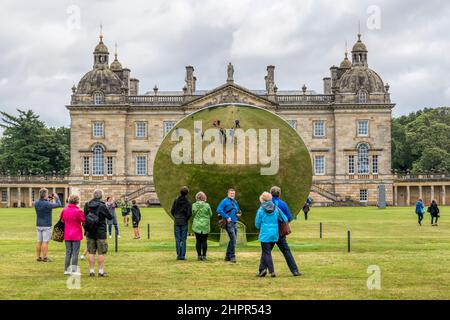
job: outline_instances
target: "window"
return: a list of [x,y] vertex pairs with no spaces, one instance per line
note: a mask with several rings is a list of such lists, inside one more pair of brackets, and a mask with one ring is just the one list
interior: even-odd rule
[[103,122],[94,122],[93,125],[93,137],[95,138],[99,138],[104,137],[104,127]]
[[368,190],[366,189],[360,189],[360,193],[359,198],[360,198],[360,202],[367,202],[368,200]]
[[315,175],[324,175],[325,173],[325,157],[323,156],[315,156],[314,161],[314,169]]
[[378,155],[374,155],[372,158],[372,173],[374,174],[378,174]]
[[365,91],[361,90],[358,93],[357,98],[357,102],[361,104],[366,103],[367,103],[367,93]]
[[113,175],[113,157],[109,156],[107,158],[107,175]]
[[175,121],[165,121],[163,122],[164,136],[172,130],[172,129],[175,125]]
[[136,174],[139,175],[147,175],[147,157],[145,156],[137,156],[136,159]]
[[291,127],[295,130],[297,130],[297,120],[287,120],[287,121]]
[[36,199],[36,194],[35,190],[32,190],[31,195],[31,200],[34,202]]
[[348,173],[350,174],[354,174],[355,172],[355,168],[354,155],[349,155],[348,158]]
[[7,202],[8,200],[8,195],[6,190],[2,190],[1,195],[1,201],[3,202]]
[[369,148],[367,144],[360,144],[358,147],[358,174],[368,174],[369,172],[369,159],[368,152]]
[[325,137],[325,122],[323,121],[316,121],[314,122],[313,135],[315,137]]
[[102,147],[100,146],[95,146],[93,150],[93,175],[96,176],[100,176],[104,175],[104,151]]
[[360,136],[368,136],[369,134],[369,121],[367,120],[361,120],[357,121],[357,135]]
[[98,105],[103,103],[103,94],[98,92],[99,93],[94,93],[93,96],[93,100],[95,105]]
[[136,122],[136,137],[139,138],[143,138],[147,137],[147,123],[145,122]]
[[83,175],[85,176],[89,176],[90,170],[90,158],[88,157],[83,157]]

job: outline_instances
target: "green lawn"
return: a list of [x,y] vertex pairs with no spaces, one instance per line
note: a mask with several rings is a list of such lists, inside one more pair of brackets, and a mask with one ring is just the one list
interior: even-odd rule
[[[176,261],[171,220],[161,209],[143,209],[142,232],[145,239],[137,241],[132,239],[132,228],[121,227],[122,236],[118,253],[114,253],[114,245],[111,241],[106,267],[109,278],[89,278],[87,262],[81,260],[81,290],[69,290],[66,286],[67,278],[63,275],[64,255],[64,244],[50,242],[50,256],[55,261],[51,263],[35,263],[35,215],[33,209],[0,209],[0,299],[217,299],[434,299],[450,299],[450,224],[446,219],[449,208],[441,208],[443,218],[438,227],[431,227],[428,213],[421,228],[417,226],[415,215],[410,208],[389,208],[385,210],[370,207],[366,208],[313,208],[307,223],[302,218],[292,224],[293,233],[289,237],[289,243],[304,276],[295,278],[291,276],[280,252],[276,248],[273,254],[278,278],[255,278],[259,260],[259,243],[255,242],[237,249],[238,264],[229,264],[222,261],[225,249],[216,243],[210,243],[209,262],[196,262],[195,240],[189,236],[187,261]],[[375,264],[381,268],[381,290],[368,290],[366,283],[368,276],[367,267]],[[346,230],[352,231],[352,252],[347,254],[346,241]],[[146,239],[146,224],[151,223],[151,241]],[[319,221],[324,225],[324,238],[319,240]]]

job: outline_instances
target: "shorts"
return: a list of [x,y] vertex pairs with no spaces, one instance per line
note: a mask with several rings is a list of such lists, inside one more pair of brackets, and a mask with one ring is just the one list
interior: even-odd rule
[[138,228],[139,226],[139,221],[137,221],[133,220],[132,222],[133,228]]
[[37,241],[40,242],[48,242],[51,240],[51,236],[52,232],[51,231],[51,227],[37,227]]
[[107,253],[108,249],[108,244],[106,240],[107,239],[95,239],[87,238],[87,249],[89,253],[90,254],[94,254],[98,253],[98,255],[104,255]]
[[126,212],[122,211],[122,216],[125,217],[130,215],[130,212]]

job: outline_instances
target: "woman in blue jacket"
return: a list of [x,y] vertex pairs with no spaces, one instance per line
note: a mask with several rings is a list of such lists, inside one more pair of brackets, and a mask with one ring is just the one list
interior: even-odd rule
[[268,269],[272,277],[276,277],[271,253],[274,246],[279,238],[279,221],[287,222],[287,218],[275,205],[272,201],[272,195],[265,191],[260,197],[261,205],[256,214],[255,223],[256,228],[260,230],[259,237],[261,244],[262,253],[261,254],[261,261],[260,263],[258,277],[265,277]]

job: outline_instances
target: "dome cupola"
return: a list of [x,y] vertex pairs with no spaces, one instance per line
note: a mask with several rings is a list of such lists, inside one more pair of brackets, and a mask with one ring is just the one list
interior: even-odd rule
[[355,66],[363,66],[367,67],[368,66],[367,59],[368,51],[366,46],[361,40],[361,35],[359,32],[357,41],[355,44],[352,49],[352,64]]

